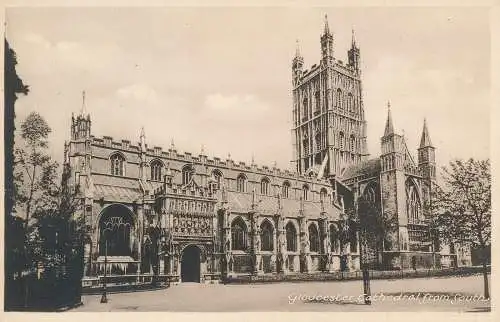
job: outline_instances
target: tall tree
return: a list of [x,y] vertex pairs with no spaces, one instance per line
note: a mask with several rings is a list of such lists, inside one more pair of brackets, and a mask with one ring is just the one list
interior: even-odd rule
[[489,160],[476,160],[472,159],[466,160],[455,160],[450,162],[449,166],[443,168],[443,186],[437,186],[433,189],[432,202],[431,206],[434,214],[433,224],[439,235],[440,241],[448,244],[453,243],[460,243],[480,248],[482,254],[481,259],[483,268],[484,290],[484,297],[489,298],[489,291],[487,269],[487,249],[491,241],[491,177]]
[[4,220],[5,238],[4,249],[5,259],[4,263],[5,273],[5,292],[4,303],[6,310],[10,307],[12,302],[14,289],[15,288],[11,282],[14,274],[22,261],[23,239],[18,237],[22,231],[22,222],[19,218],[12,216],[14,201],[14,178],[13,174],[14,154],[14,148],[15,114],[14,107],[17,99],[17,95],[22,94],[27,95],[29,91],[28,86],[23,83],[16,71],[17,59],[16,54],[4,37],[4,155],[5,159],[4,166],[4,185],[5,189],[4,200]]

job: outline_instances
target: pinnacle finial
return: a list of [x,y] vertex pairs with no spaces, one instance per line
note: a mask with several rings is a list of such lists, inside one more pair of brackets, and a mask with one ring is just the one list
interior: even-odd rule
[[84,89],[82,92],[82,103],[81,114],[82,116],[86,114],[86,101],[85,103],[86,93]]
[[430,137],[427,126],[426,119],[425,117],[424,120],[424,121],[422,133],[420,144],[420,148],[427,147],[432,147],[432,143],[430,139]]
[[300,40],[296,39],[296,50],[295,57],[301,57],[301,55],[299,41]]
[[355,33],[354,26],[352,29],[352,48],[356,48],[356,44]]
[[140,136],[140,140],[141,150],[142,152],[146,152],[146,146],[145,137],[145,133],[144,126],[141,127]]
[[170,143],[171,149],[171,150],[175,150],[175,147],[174,140],[172,137],[171,141],[171,145]]
[[201,146],[201,155],[204,155],[205,151],[205,148],[203,144]]
[[391,105],[389,100],[387,104],[388,114],[385,128],[384,135],[385,136],[392,134],[394,134],[394,130],[392,118],[391,111]]
[[325,25],[324,26],[324,34],[330,35],[328,34],[330,34],[330,30],[329,27],[327,14],[325,14],[324,21]]

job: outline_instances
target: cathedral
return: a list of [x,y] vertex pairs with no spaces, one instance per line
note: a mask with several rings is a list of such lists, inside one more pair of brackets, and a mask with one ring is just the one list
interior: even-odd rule
[[81,214],[85,221],[84,280],[107,274],[114,276],[166,276],[173,282],[216,282],[229,277],[282,274],[309,274],[359,270],[364,264],[373,269],[390,270],[429,268],[461,264],[457,249],[443,254],[428,226],[431,217],[428,208],[432,183],[436,177],[435,150],[424,121],[416,162],[402,135],[395,133],[389,105],[385,130],[380,142],[381,154],[376,158],[368,158],[359,49],[353,36],[347,63],[334,59],[334,39],[326,19],[321,38],[321,60],[307,71],[298,47],[292,62],[293,124],[293,170],[283,170],[276,167],[240,162],[227,158],[209,157],[202,151],[197,155],[187,152],[179,153],[173,143],[166,149],[150,144],[143,128],[136,143],[127,139],[116,140],[107,136],[97,137],[91,132],[91,116],[83,111],[71,119],[71,139],[65,143],[64,166],[70,173],[68,184],[77,188],[82,201]]

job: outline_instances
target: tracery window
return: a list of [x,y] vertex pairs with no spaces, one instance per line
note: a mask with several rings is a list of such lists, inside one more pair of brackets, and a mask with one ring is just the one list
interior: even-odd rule
[[245,175],[243,174],[239,174],[237,178],[237,191],[240,192],[246,192],[246,181],[247,179]]
[[212,176],[214,180],[218,190],[220,188],[222,184],[222,177],[223,179],[222,173],[218,170],[216,169],[212,171]]
[[194,172],[194,170],[191,165],[187,165],[182,168],[182,184],[185,185],[191,182]]
[[350,93],[348,94],[347,103],[348,111],[352,112],[353,110],[354,112],[354,101],[352,93]]
[[410,223],[418,223],[421,219],[421,205],[419,196],[417,188],[413,182],[409,180],[407,183],[406,191],[407,195],[407,209],[408,219]]
[[344,148],[345,136],[343,132],[341,132],[343,131],[339,132],[338,145],[340,150],[344,150]]
[[110,157],[111,169],[111,174],[117,176],[123,176],[124,174],[124,165],[125,161],[124,157],[120,154],[119,153],[115,153]]
[[355,152],[356,148],[356,142],[355,137],[356,136],[352,135],[350,137],[350,150],[351,152]]
[[309,238],[310,251],[313,252],[318,252],[320,244],[318,231],[316,227],[316,225],[312,224],[308,226]]
[[289,193],[290,183],[287,181],[286,180],[283,184],[282,189],[282,197],[285,198],[289,198]]
[[321,104],[320,97],[320,92],[318,91],[315,92],[315,97],[316,111],[320,111],[320,102]]
[[325,202],[327,197],[327,190],[324,188],[323,187],[320,191],[320,201],[321,201]]
[[297,250],[297,232],[295,226],[290,222],[289,221],[285,228],[286,230],[286,239],[287,251],[292,252],[296,252]]
[[233,221],[231,225],[232,249],[235,250],[246,250],[247,240],[247,227],[241,218],[238,217]]
[[269,179],[265,178],[264,177],[261,181],[261,194],[264,195],[268,195],[269,193]]
[[303,200],[308,200],[309,190],[309,186],[305,184],[303,187]]
[[151,163],[150,168],[151,166],[151,180],[154,181],[161,181],[162,177],[162,164],[159,160],[155,160]]
[[337,89],[336,93],[335,102],[335,106],[340,109],[344,108],[343,107],[342,100],[343,102],[343,96],[342,91],[341,89]]
[[306,118],[308,115],[308,100],[307,96],[306,96],[303,101],[303,118]]
[[274,247],[273,228],[269,221],[266,220],[262,223],[261,228],[261,236],[260,234],[261,242],[261,250],[264,251],[272,251]]

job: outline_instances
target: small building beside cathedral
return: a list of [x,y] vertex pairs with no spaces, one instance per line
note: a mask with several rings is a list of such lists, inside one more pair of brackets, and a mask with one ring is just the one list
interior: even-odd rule
[[68,184],[80,190],[85,228],[84,277],[102,276],[105,268],[110,275],[163,275],[175,282],[200,282],[219,281],[226,276],[331,272],[359,270],[362,264],[379,270],[410,269],[441,267],[441,260],[449,265],[467,265],[467,256],[457,257],[456,252],[440,250],[428,225],[432,215],[428,209],[432,184],[436,178],[435,150],[425,121],[415,161],[403,135],[395,133],[389,107],[379,158],[369,158],[366,145],[366,133],[360,64],[360,51],[353,36],[347,63],[334,59],[334,40],[326,19],[321,41],[322,60],[307,71],[298,48],[292,63],[293,123],[293,170],[236,161],[231,158],[209,158],[202,150],[199,154],[179,153],[173,143],[166,150],[148,142],[143,128],[137,141],[93,136],[90,115],[83,113],[72,117],[70,140],[65,145],[65,166],[71,173]]

